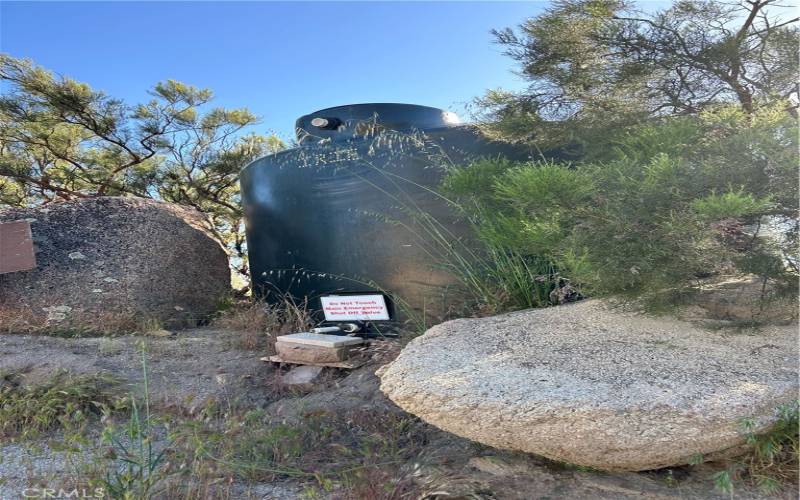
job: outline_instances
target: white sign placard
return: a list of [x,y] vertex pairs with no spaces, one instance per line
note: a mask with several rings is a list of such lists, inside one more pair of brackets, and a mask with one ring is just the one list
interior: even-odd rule
[[375,295],[333,295],[320,297],[323,310],[326,321],[373,321],[390,320],[389,313],[384,296],[377,294]]

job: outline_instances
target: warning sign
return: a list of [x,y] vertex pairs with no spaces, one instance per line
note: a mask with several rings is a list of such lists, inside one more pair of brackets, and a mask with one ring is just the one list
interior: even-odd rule
[[328,321],[378,321],[390,319],[384,295],[375,294],[377,295],[338,295],[324,296],[320,298],[325,318]]

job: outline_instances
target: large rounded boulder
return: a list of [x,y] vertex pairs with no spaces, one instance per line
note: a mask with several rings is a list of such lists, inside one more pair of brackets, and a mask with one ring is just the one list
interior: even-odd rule
[[675,319],[649,317],[621,311],[594,300],[545,309],[529,310],[486,318],[453,320],[434,327],[408,344],[395,361],[381,370],[381,390],[403,409],[442,429],[491,446],[534,453],[555,460],[611,471],[639,471],[689,463],[702,456],[706,460],[742,451],[746,441],[741,425],[742,418],[753,419],[755,432],[764,431],[776,422],[778,407],[795,402],[798,392],[797,325],[793,326],[769,326],[755,332],[719,329],[712,331]]
[[43,331],[121,332],[142,328],[191,326],[211,313],[230,290],[230,274],[226,254],[220,243],[213,237],[205,217],[195,209],[151,200],[127,197],[101,197],[52,204],[37,208],[0,211],[0,222],[29,221],[35,250],[36,268],[0,275],[0,331],[20,332]]

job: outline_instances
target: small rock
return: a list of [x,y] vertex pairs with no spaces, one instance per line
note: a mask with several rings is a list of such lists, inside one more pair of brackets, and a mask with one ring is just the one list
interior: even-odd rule
[[49,322],[57,322],[66,319],[67,314],[71,312],[72,308],[68,306],[62,305],[57,306],[43,307],[42,310],[46,312],[47,316],[46,321]]
[[169,337],[173,335],[173,332],[163,329],[156,329],[158,330],[154,330],[146,332],[148,336],[163,337]]
[[288,386],[292,386],[300,388],[309,388],[318,378],[323,371],[323,367],[304,365],[294,367],[280,377],[281,383]]
[[482,456],[470,458],[467,465],[483,472],[496,476],[505,477],[520,473],[519,468],[495,456]]

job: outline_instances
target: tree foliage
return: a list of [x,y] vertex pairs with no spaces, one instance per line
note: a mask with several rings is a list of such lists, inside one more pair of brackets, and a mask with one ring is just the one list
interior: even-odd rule
[[0,54],[0,77],[4,90],[0,100],[0,205],[31,206],[79,198],[109,195],[124,195],[154,198],[194,206],[207,214],[221,241],[228,246],[237,270],[247,274],[241,227],[242,215],[239,204],[238,175],[241,168],[257,157],[284,147],[274,136],[243,135],[244,130],[258,121],[247,109],[206,108],[213,96],[210,90],[197,88],[172,80],[158,83],[149,91],[150,99],[142,104],[130,105],[73,79],[58,77],[26,60]]
[[536,142],[546,145],[562,145],[572,142],[596,142],[603,131],[618,126],[627,126],[655,116],[695,114],[713,104],[736,101],[746,113],[752,113],[761,102],[787,99],[798,92],[798,18],[782,19],[783,10],[776,0],[745,0],[729,2],[710,0],[679,0],[667,9],[650,12],[640,10],[627,0],[559,0],[543,14],[525,21],[516,31],[508,28],[494,32],[498,42],[519,65],[519,74],[529,82],[528,88],[519,94],[495,89],[479,100],[489,133],[501,138]]
[[747,0],[735,1],[677,0],[667,9],[643,11],[627,0],[559,0],[539,16],[527,20],[517,29],[496,30],[497,41],[505,47],[529,85],[523,92],[490,91],[478,101],[483,112],[483,129],[493,137],[560,151],[562,159],[520,163],[489,159],[451,170],[442,186],[473,223],[488,251],[547,259],[559,274],[584,293],[643,299],[650,307],[672,304],[712,276],[757,275],[776,292],[797,295],[798,177],[798,19],[782,19],[783,7],[775,0]]

